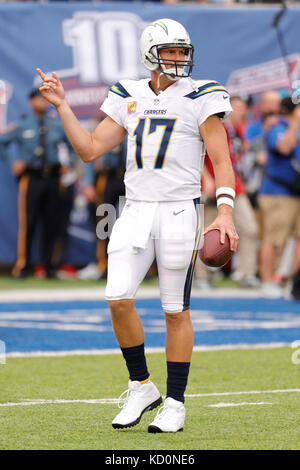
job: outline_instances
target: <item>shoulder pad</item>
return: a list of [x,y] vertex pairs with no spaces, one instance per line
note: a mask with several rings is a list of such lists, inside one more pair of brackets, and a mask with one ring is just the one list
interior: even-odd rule
[[123,98],[126,98],[131,96],[126,89],[122,86],[120,82],[118,82],[108,90],[114,93]]
[[217,82],[213,81],[205,84],[199,87],[198,90],[192,92],[184,96],[191,99],[195,99],[200,97],[206,94],[219,91],[223,92],[228,93],[224,86],[221,85]]

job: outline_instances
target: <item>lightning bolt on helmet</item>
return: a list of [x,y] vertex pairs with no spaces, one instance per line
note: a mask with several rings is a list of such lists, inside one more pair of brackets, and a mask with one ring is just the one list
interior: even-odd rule
[[[151,71],[157,70],[159,67],[163,73],[173,80],[177,80],[183,77],[187,77],[191,76],[193,65],[193,57],[194,49],[189,36],[185,28],[178,22],[171,19],[164,18],[155,21],[149,24],[144,30],[141,36],[140,43],[140,47],[143,64]],[[159,54],[159,51],[164,48],[170,48],[177,47],[184,48],[185,52],[185,60],[162,60]],[[166,65],[171,65],[172,67],[166,69]]]

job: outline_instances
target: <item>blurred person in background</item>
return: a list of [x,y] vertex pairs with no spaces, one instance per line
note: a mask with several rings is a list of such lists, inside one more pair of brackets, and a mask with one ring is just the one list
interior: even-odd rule
[[279,93],[275,90],[271,90],[262,93],[259,100],[260,116],[259,118],[249,122],[249,123],[246,127],[246,136],[249,141],[251,141],[257,137],[259,137],[264,134],[264,116],[272,114],[279,114],[281,107],[281,97]]
[[[257,212],[258,206],[257,196],[262,183],[264,173],[264,169],[267,159],[267,151],[265,135],[276,122],[280,111],[281,101],[281,96],[277,91],[271,90],[261,94],[259,105],[260,111],[260,117],[248,123],[245,127],[245,137],[248,144],[245,152],[243,155],[241,163],[241,169],[248,196],[253,207]],[[259,214],[257,213],[257,217],[259,221]]]
[[291,290],[291,295],[294,300],[300,301],[300,266],[298,270],[292,279]]
[[[60,183],[61,167],[58,154],[58,146],[60,142],[65,142],[70,146],[62,126],[59,120],[48,115],[49,103],[43,98],[38,89],[33,89],[29,95],[29,104],[31,112],[21,117],[12,129],[0,136],[0,152],[11,164],[11,170],[18,180],[19,189],[18,200],[18,236],[17,259],[12,273],[15,278],[22,278],[28,275],[32,262],[32,245],[36,229],[39,223],[41,224],[40,257],[40,262],[46,277],[51,278],[56,276],[52,260],[59,221],[60,199]],[[12,157],[7,147],[14,141],[17,145],[18,157]]]
[[77,270],[73,265],[69,263],[68,254],[69,235],[68,232],[71,212],[73,208],[76,191],[76,187],[79,178],[78,171],[76,167],[76,160],[73,153],[71,154],[68,145],[64,142],[58,143],[58,156],[61,166],[59,186],[60,186],[60,207],[58,215],[58,222],[54,252],[52,260],[56,270],[57,277],[60,279],[72,279],[76,277]]
[[[96,229],[97,222],[98,220],[96,214],[97,207],[104,202],[104,192],[107,180],[107,175],[103,168],[102,157],[95,162],[92,162],[84,165],[84,172],[81,184],[82,187],[80,192],[87,202],[90,218]],[[107,268],[106,241],[104,240],[97,239],[96,254],[96,260],[89,263],[81,269],[77,271],[77,277],[82,280],[99,280],[104,276]],[[104,115],[99,115],[91,119],[88,128],[91,133],[103,119]]]
[[[125,173],[127,144],[125,140],[110,152],[104,155],[95,162],[85,165],[86,171],[83,180],[83,186],[82,193],[89,202],[89,209],[91,214],[91,218],[96,226],[106,216],[96,216],[97,207],[102,204],[111,204],[118,212],[119,196],[125,196],[124,174]],[[107,244],[110,233],[107,232],[107,239],[97,239],[97,250],[96,254],[97,262],[92,262],[77,272],[77,277],[82,280],[98,280],[106,277],[107,265]],[[92,127],[94,123],[99,124],[103,117],[93,120]]]
[[268,154],[263,181],[259,194],[259,204],[262,215],[262,241],[260,261],[260,269],[263,295],[271,297],[277,297],[281,295],[281,289],[274,281],[274,276],[279,258],[282,253],[289,236],[294,235],[297,239],[294,255],[294,261],[291,274],[295,274],[300,265],[300,161],[299,140],[300,118],[300,106],[293,103],[290,97],[282,99],[281,114],[277,123],[266,133],[267,150]]
[[239,266],[237,272],[234,273],[236,280],[240,283],[241,287],[257,287],[261,284],[256,276],[258,269],[258,227],[254,211],[246,191],[245,185],[241,173],[241,162],[247,146],[245,135],[245,128],[248,109],[248,105],[245,99],[236,96],[231,98],[231,104],[234,111],[229,118],[224,124],[227,134],[230,151],[233,167],[235,171],[236,187],[237,196],[234,211],[234,217],[238,230],[240,238],[238,258],[239,256]]
[[[232,113],[224,124],[227,134],[229,148],[232,162],[235,173],[235,186],[236,195],[234,211],[234,220],[238,230],[240,238],[239,247],[239,267],[233,278],[238,281],[241,287],[259,287],[260,283],[256,276],[258,268],[258,228],[254,212],[246,192],[245,187],[240,174],[240,163],[245,147],[244,129],[248,107],[246,101],[239,97],[232,97],[230,101],[233,111]],[[205,227],[209,225],[216,215],[216,205],[213,197],[215,190],[213,168],[207,155],[205,161],[205,169],[203,173],[203,189],[204,193],[208,199],[204,211]],[[199,260],[197,264],[195,286],[201,288],[205,288],[210,279],[209,270]]]

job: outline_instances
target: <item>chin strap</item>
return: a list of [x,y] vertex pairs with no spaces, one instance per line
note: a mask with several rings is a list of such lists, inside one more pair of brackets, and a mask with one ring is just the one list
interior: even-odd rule
[[164,76],[164,73],[162,72],[158,75],[157,82],[157,94],[159,94],[163,91],[160,89],[160,79],[163,74]]
[[190,77],[188,77],[188,81],[189,80],[191,85],[194,90],[194,91],[198,91],[198,87],[195,81]]
[[158,76],[157,81],[157,94],[159,94],[163,91],[160,88],[160,79],[162,75],[168,76],[167,77],[168,79],[173,82],[177,81],[182,77],[178,77],[172,78],[167,73],[162,71]]

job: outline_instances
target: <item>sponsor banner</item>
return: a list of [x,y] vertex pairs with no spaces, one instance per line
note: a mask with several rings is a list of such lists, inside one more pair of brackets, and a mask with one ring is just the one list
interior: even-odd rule
[[295,79],[299,78],[300,66],[300,54],[293,54],[288,56],[287,56],[285,60],[282,58],[235,70],[230,74],[226,86],[229,92],[234,95],[243,94],[254,94],[263,92],[272,89],[291,89],[291,85]]

